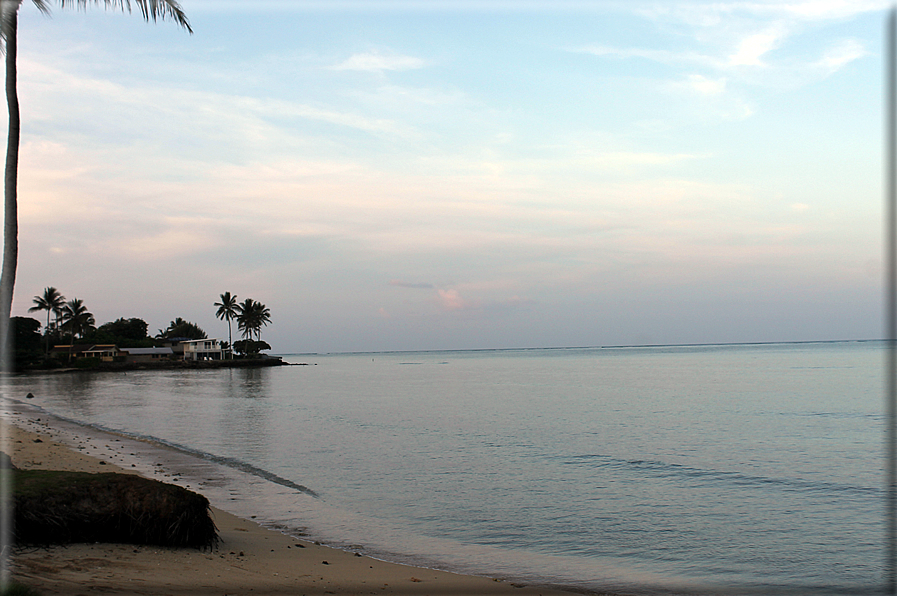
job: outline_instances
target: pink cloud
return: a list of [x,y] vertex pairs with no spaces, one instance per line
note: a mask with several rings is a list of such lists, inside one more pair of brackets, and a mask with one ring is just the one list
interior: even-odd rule
[[476,306],[462,297],[456,289],[438,289],[437,291],[440,302],[443,308],[447,310],[457,310],[475,307]]

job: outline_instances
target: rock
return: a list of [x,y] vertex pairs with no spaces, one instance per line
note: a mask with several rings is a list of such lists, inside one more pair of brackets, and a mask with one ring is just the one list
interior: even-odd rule
[[13,464],[11,460],[10,456],[3,452],[0,452],[0,469],[8,469],[13,470],[17,469]]

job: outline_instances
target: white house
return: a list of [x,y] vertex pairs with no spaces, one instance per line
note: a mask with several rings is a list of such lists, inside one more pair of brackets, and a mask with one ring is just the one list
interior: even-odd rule
[[183,359],[196,361],[201,360],[221,360],[223,356],[223,351],[219,339],[202,339],[200,340],[190,340],[180,341],[179,345],[183,347]]

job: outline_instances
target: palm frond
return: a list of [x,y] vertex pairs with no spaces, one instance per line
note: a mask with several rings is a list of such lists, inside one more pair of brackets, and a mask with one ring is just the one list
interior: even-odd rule
[[33,3],[43,14],[48,15],[50,14],[50,8],[47,0],[32,0]]
[[[140,12],[146,21],[154,21],[171,19],[192,34],[193,32],[186,15],[176,0],[134,0]],[[73,5],[77,8],[86,9],[89,4],[98,5],[102,3],[105,8],[119,9],[130,13],[132,11],[131,0],[56,0],[62,8]],[[45,4],[47,0],[31,0],[37,3]]]

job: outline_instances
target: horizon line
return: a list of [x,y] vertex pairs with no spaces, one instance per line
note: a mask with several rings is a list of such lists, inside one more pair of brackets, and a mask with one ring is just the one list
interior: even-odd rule
[[457,348],[394,350],[371,350],[316,352],[280,352],[271,354],[275,356],[350,355],[378,354],[429,353],[458,352],[489,352],[512,351],[559,350],[631,349],[636,348],[710,347],[738,346],[781,345],[813,344],[818,343],[860,343],[882,341],[888,341],[884,338],[866,338],[862,339],[797,340],[738,342],[682,343],[666,344],[622,344],[600,345],[534,347],[472,348]]

